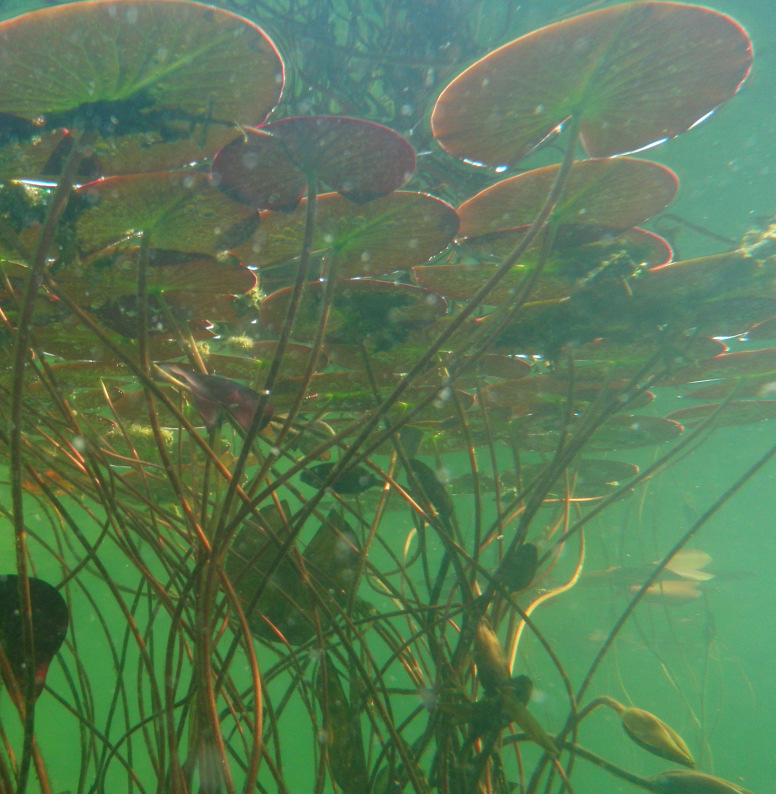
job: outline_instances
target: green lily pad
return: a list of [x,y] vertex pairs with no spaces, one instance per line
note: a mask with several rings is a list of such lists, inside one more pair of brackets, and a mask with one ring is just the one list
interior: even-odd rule
[[[338,281],[330,312],[326,336],[329,341],[351,343],[358,339],[369,348],[379,351],[389,350],[405,341],[411,332],[431,324],[446,311],[446,303],[442,298],[424,289],[410,285],[364,279]],[[317,331],[325,285],[324,281],[306,284],[293,333],[297,339],[311,338]],[[273,333],[279,333],[285,322],[293,290],[289,288],[269,295],[260,305],[260,318],[263,325]]]
[[[312,253],[321,258],[336,259],[338,276],[345,278],[381,275],[425,262],[445,249],[453,239],[458,227],[458,218],[450,205],[427,194],[403,191],[398,191],[359,207],[335,193],[320,195],[316,201],[316,219]],[[245,243],[232,252],[245,264],[266,268],[297,262],[301,252],[304,235],[306,198],[292,214],[261,212],[261,227]]]
[[184,0],[92,0],[38,10],[0,24],[0,73],[4,74],[0,97],[0,113],[30,121],[42,119],[44,128],[92,129],[99,135],[93,148],[104,173],[116,174],[178,166],[208,156],[234,137],[234,124],[260,124],[277,102],[283,85],[283,65],[273,44],[258,26],[227,11]]
[[[226,264],[209,257],[202,256],[180,264],[146,267],[147,290],[149,294],[177,292],[205,293],[209,295],[224,294],[242,294],[251,291],[256,285],[256,277],[249,269],[237,264]],[[90,305],[122,295],[133,295],[137,293],[139,248],[112,251],[109,256],[102,257],[88,265],[68,267],[57,274],[57,284],[79,300],[82,305]]]
[[[672,251],[668,243],[659,236],[638,228],[633,228],[619,234],[612,234],[604,226],[583,227],[570,225],[561,227],[555,238],[542,272],[531,293],[531,301],[545,301],[568,297],[581,280],[594,276],[599,278],[614,269],[618,278],[626,278],[646,267],[658,267],[670,261]],[[519,242],[527,227],[467,238],[455,247],[459,259],[472,260],[464,263],[421,265],[412,268],[414,278],[418,284],[454,300],[469,301],[496,272],[500,263]],[[525,282],[525,278],[538,261],[540,243],[528,249],[520,260],[495,286],[484,302],[489,305],[499,305],[513,299]]]
[[211,255],[239,245],[254,231],[258,223],[258,212],[229,199],[214,187],[207,175],[191,172],[166,172],[114,177],[83,185],[77,192],[89,206],[79,217],[76,228],[79,241],[83,249],[94,252],[125,240],[134,240],[142,235],[148,245],[154,248]]

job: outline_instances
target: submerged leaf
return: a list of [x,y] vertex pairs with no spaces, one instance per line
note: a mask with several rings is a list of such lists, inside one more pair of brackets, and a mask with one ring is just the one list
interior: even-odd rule
[[[43,688],[50,663],[64,641],[69,626],[69,614],[66,602],[58,590],[48,583],[40,579],[29,577],[29,584],[34,651],[34,668],[35,698],[39,696]],[[18,589],[18,577],[14,574],[0,575],[0,644],[13,673],[17,685],[23,688],[26,663],[24,651],[21,611]]]

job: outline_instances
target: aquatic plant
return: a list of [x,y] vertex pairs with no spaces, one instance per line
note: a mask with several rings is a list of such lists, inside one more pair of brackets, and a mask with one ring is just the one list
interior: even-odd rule
[[[568,791],[586,764],[657,793],[744,791],[703,771],[669,770],[647,777],[580,744],[601,704],[615,710],[634,745],[675,764],[696,764],[684,738],[645,703],[624,706],[610,694],[592,695],[591,684],[634,611],[651,597],[663,604],[700,598],[708,558],[687,553],[702,527],[776,454],[771,448],[647,565],[585,569],[586,538],[676,461],[695,453],[716,427],[774,418],[761,389],[773,379],[773,351],[729,352],[716,337],[765,328],[774,315],[772,228],[714,256],[676,261],[669,242],[640,225],[670,206],[679,182],[673,171],[632,154],[684,133],[736,93],[753,63],[749,37],[731,18],[703,8],[648,0],[613,6],[556,22],[485,54],[438,91],[415,90],[411,114],[439,147],[417,169],[416,149],[397,132],[376,122],[376,79],[354,66],[338,88],[370,87],[353,107],[281,99],[285,75],[304,81],[309,64],[290,51],[285,62],[266,32],[240,15],[182,0],[90,0],[38,11],[0,24],[0,259],[3,340],[0,379],[0,443],[10,496],[0,518],[16,552],[0,571],[0,669],[11,700],[2,704],[0,791],[250,792],[336,789],[345,793]],[[594,657],[579,676],[551,637],[553,622],[534,613],[588,583],[626,593]],[[655,395],[713,380],[713,402],[664,416],[648,408]],[[255,7],[257,19],[312,20],[315,3]],[[70,768],[48,762],[51,722],[71,737]],[[371,15],[361,23],[390,40],[409,19]],[[68,625],[51,591],[67,600],[70,627],[44,690],[42,676]],[[559,692],[554,715],[532,697],[536,681]],[[654,449],[645,469],[607,455]],[[479,54],[477,38],[464,39],[448,67]],[[382,98],[399,95],[397,76],[386,59]],[[331,73],[317,77],[316,92],[338,86]],[[501,178],[525,160],[531,170]]]

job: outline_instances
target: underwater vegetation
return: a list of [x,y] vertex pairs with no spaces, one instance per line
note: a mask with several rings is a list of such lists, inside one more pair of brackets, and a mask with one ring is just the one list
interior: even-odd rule
[[[183,0],[91,0],[46,7],[0,23],[0,704],[0,794],[295,792],[491,794],[643,789],[660,794],[746,794],[747,768],[716,776],[704,718],[705,682],[688,694],[654,647],[643,655],[676,697],[670,714],[612,661],[626,632],[650,602],[661,609],[705,601],[712,560],[701,548],[705,525],[776,455],[776,445],[753,459],[679,530],[637,559],[590,551],[635,503],[660,502],[665,474],[704,451],[715,430],[776,419],[776,354],[765,345],[776,333],[776,235],[769,221],[726,246],[712,230],[717,252],[684,259],[648,223],[673,205],[682,175],[647,158],[734,98],[754,64],[751,39],[735,19],[699,6],[648,0],[598,7],[525,31],[508,11],[490,23],[515,36],[496,47],[482,29],[490,3],[236,2],[217,8]],[[593,652],[557,637],[559,611],[586,595],[610,610]],[[764,345],[739,351],[720,340],[743,335]]]

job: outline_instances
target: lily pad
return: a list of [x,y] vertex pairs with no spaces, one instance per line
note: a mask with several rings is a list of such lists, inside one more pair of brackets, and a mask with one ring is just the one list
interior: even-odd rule
[[[337,259],[337,272],[341,277],[376,276],[424,263],[447,247],[458,229],[458,218],[450,205],[427,194],[404,191],[398,191],[358,208],[335,193],[324,194],[316,199],[316,221],[311,253],[321,258]],[[291,215],[262,211],[260,228],[242,245],[232,252],[245,264],[267,268],[298,261],[304,237],[306,198]]]
[[[201,256],[184,263],[164,266],[150,266],[145,269],[148,294],[176,292],[205,293],[209,295],[222,294],[241,294],[249,292],[256,286],[256,277],[249,269],[237,264],[221,263],[211,257]],[[123,295],[136,295],[138,283],[138,260],[140,249],[136,248],[116,250],[89,265],[68,267],[57,274],[57,284],[65,289],[83,305],[91,305]]]
[[[776,401],[770,400],[735,400],[726,404],[715,421],[716,426],[728,426],[750,424],[756,423],[776,418]],[[693,406],[675,411],[667,415],[666,419],[678,422],[687,427],[693,427],[700,424],[712,415],[720,408],[720,404],[705,404],[707,405]]]
[[657,445],[675,439],[683,430],[682,425],[674,421],[651,416],[625,415],[616,415],[592,435],[589,443],[591,449],[608,450],[628,449],[637,447]]
[[[639,471],[637,465],[613,460],[589,458],[585,458],[571,464],[567,469],[569,492],[572,499],[600,499],[613,493],[625,483],[636,477]],[[546,468],[543,464],[530,464],[520,469],[523,486],[529,483],[544,472]],[[561,476],[555,483],[548,495],[554,498],[565,499],[567,477]],[[515,470],[507,470],[500,476],[501,486],[516,488],[518,484]]]
[[[564,225],[604,227],[611,233],[624,231],[637,225],[666,208],[675,198],[679,180],[670,169],[649,161],[630,158],[616,159],[579,161],[572,165],[562,196],[549,219],[552,226],[560,227]],[[544,204],[560,169],[560,165],[552,165],[526,172],[502,181],[482,191],[461,205],[457,211],[461,221],[460,237],[472,237],[530,225]]]
[[[637,228],[617,234],[603,227],[564,226],[556,236],[542,272],[531,293],[531,301],[555,300],[568,297],[579,281],[594,275],[597,279],[611,271],[619,278],[626,278],[646,267],[656,267],[669,262],[672,253],[669,245],[661,237]],[[457,245],[455,251],[459,259],[473,259],[465,263],[421,265],[412,268],[414,278],[418,284],[454,300],[469,301],[496,272],[500,263],[519,242],[528,227],[522,227],[466,239]],[[516,265],[499,282],[484,301],[487,305],[499,305],[513,299],[525,283],[525,278],[536,264],[540,255],[539,246],[531,246]]]
[[472,65],[443,90],[431,115],[432,134],[444,149],[457,157],[492,166],[514,165],[576,114],[580,123],[580,140],[587,154],[595,158],[633,152],[686,131],[736,92],[748,73],[752,60],[751,42],[743,29],[729,17],[707,9],[678,3],[648,1],[619,4],[550,25],[504,45]]
[[[214,336],[211,326],[212,322],[236,322],[232,297],[190,292],[168,292],[163,294],[149,294],[147,302],[148,321],[147,332],[152,337],[164,336],[175,338],[178,329],[187,329],[195,339],[208,339]],[[137,296],[132,293],[111,298],[91,309],[104,325],[128,339],[137,339],[140,334],[140,314]],[[181,354],[179,350],[171,355]]]
[[155,248],[206,254],[214,254],[240,245],[255,229],[258,223],[258,212],[229,199],[216,189],[206,175],[192,172],[165,172],[149,174],[111,177],[82,186],[77,192],[89,206],[79,217],[76,228],[80,244],[84,249],[94,252],[124,240],[136,240],[142,235],[148,245]]
[[721,354],[680,371],[672,379],[672,383],[688,383],[711,380],[718,378],[733,378],[744,377],[749,378],[773,375],[776,379],[776,347],[750,351],[739,351]]
[[256,130],[248,130],[221,150],[213,161],[212,174],[215,182],[224,193],[233,199],[257,208],[290,211],[297,207],[306,189],[308,178],[315,178],[352,202],[363,204],[391,193],[408,181],[415,169],[415,155],[411,145],[397,133],[383,126],[362,120],[335,116],[311,116],[284,119],[269,123]]
[[[679,423],[653,416],[615,415],[591,436],[587,443],[587,450],[610,451],[656,445],[674,439],[681,433],[683,428]],[[511,422],[514,437],[520,446],[529,450],[544,452],[551,452],[556,449],[560,440],[560,432],[563,419],[558,410],[548,410],[531,415],[514,418]]]
[[776,372],[764,375],[726,380],[717,380],[682,393],[683,398],[697,400],[724,400],[734,392],[736,397],[741,399],[756,398],[773,398],[776,394]]
[[633,284],[634,295],[640,300],[652,300],[659,301],[666,296],[678,299],[707,294],[717,295],[750,278],[757,271],[757,262],[738,251],[687,260],[672,262],[660,267],[653,268],[646,272],[643,277]]
[[[228,378],[239,378],[254,383],[260,383],[268,372],[272,362],[277,343],[273,341],[254,342],[249,349],[245,350],[246,355],[230,355],[215,353],[203,354],[202,358],[208,369],[212,374]],[[307,367],[313,348],[300,344],[290,343],[285,346],[278,376],[280,380],[287,378],[302,377]],[[322,351],[318,356],[315,371],[325,369],[328,363],[328,357]]]
[[[446,303],[442,298],[424,289],[410,285],[364,279],[338,281],[327,326],[327,338],[331,341],[351,342],[358,340],[377,350],[388,350],[406,339],[410,331],[428,325],[446,312]],[[326,285],[323,281],[306,285],[294,329],[294,335],[298,340],[313,336],[317,329]],[[263,301],[260,308],[260,318],[263,325],[274,333],[279,333],[285,323],[292,294],[291,288],[272,294]]]
[[234,124],[260,124],[278,101],[283,85],[283,64],[273,44],[258,26],[227,11],[184,0],[92,0],[38,10],[0,24],[0,73],[4,74],[0,97],[0,113],[30,121],[42,120],[44,129],[91,129],[99,133],[94,149],[104,173],[115,174],[172,167],[209,156],[234,136]]

